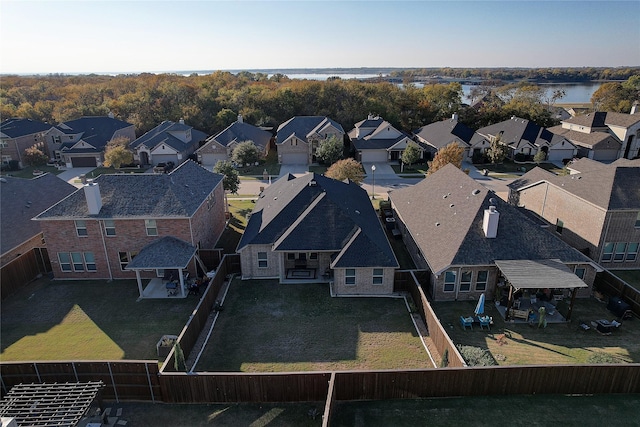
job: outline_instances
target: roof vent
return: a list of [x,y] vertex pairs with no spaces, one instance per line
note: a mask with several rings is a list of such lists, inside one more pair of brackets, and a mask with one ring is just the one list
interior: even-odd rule
[[439,227],[440,225],[439,221],[438,223],[437,221],[435,224],[436,227]]
[[447,194],[445,194],[444,196],[443,194],[443,199],[446,199],[447,198]]
[[454,206],[453,202],[452,204],[449,205],[450,208],[453,208]]
[[355,210],[356,215],[357,214],[360,214],[360,211],[359,210]]
[[481,191],[479,189],[475,189],[472,191],[472,195],[478,195]]
[[308,185],[311,186],[316,186],[317,184],[318,183],[314,180],[310,180]]

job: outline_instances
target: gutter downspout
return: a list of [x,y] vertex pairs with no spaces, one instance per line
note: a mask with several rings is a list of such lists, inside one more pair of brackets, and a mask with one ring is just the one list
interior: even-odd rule
[[459,285],[461,277],[461,271],[462,267],[459,267],[457,271],[457,275],[455,283],[456,290],[456,294],[455,298],[456,302],[458,300],[459,292]]
[[108,255],[104,233],[103,227],[103,223],[101,220],[97,220],[100,229],[103,246],[106,260],[107,266],[109,273],[110,280],[113,280],[113,277],[111,268]]

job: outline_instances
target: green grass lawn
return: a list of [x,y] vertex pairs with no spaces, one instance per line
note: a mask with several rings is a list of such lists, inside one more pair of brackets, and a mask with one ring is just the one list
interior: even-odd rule
[[517,173],[523,173],[523,167],[525,172],[527,172],[537,166],[559,175],[566,174],[566,170],[558,167],[551,163],[539,163],[541,164],[531,163],[519,164],[510,160],[506,160],[502,163],[498,164],[476,164],[474,165],[478,170],[487,169],[490,174],[501,174],[511,176],[510,174]]
[[36,175],[33,174],[34,170],[43,171],[41,172],[50,173],[56,175],[62,172],[54,166],[44,165],[45,166],[31,167],[26,167],[18,171],[3,171],[2,174],[20,178],[33,179]]
[[429,368],[432,364],[416,332],[403,300],[387,298],[330,298],[328,284],[279,285],[275,280],[236,280],[232,283],[221,313],[196,369],[202,371],[284,372],[301,371],[369,369]]
[[390,164],[396,174],[409,175],[418,175],[425,176],[428,170],[428,164],[417,164],[409,166],[404,165],[404,168],[397,164]]
[[[609,336],[603,336],[593,328],[588,331],[578,330],[579,321],[584,320],[588,324],[592,321],[600,319],[612,320],[616,317],[606,309],[606,305],[592,298],[575,300],[571,323],[555,324],[550,323],[544,330],[527,324],[504,322],[492,301],[485,304],[485,312],[493,317],[494,323],[490,332],[476,328],[472,331],[462,329],[458,317],[472,315],[476,301],[438,302],[432,303],[437,315],[454,343],[478,347],[488,350],[500,365],[543,364],[580,364],[589,363],[589,358],[601,352],[613,356],[613,360],[622,363],[640,363],[640,320],[635,318],[624,321],[622,325]],[[507,335],[507,345],[500,345],[496,342],[495,335],[503,333]]]
[[230,198],[228,199],[229,209],[231,216],[228,226],[225,229],[216,246],[216,247],[224,249],[224,253],[234,253],[247,224],[247,217],[252,211],[255,205],[255,202],[251,200],[235,200]]
[[640,291],[640,270],[611,270],[612,273],[620,278],[636,289]]
[[174,299],[150,299],[137,302],[138,290],[136,280],[121,280],[110,282],[105,280],[83,281],[52,281],[42,279],[30,284],[2,302],[1,322],[2,326],[0,361],[36,360],[109,360],[132,359],[157,359],[156,342],[165,334],[179,335],[197,302],[196,298]]
[[427,426],[431,427],[458,426],[491,427],[503,424],[514,426],[546,426],[550,425],[579,427],[613,425],[640,426],[640,394],[623,395],[568,396],[564,395],[504,396],[488,396],[433,399],[354,402],[337,402],[331,426],[365,426],[369,427],[384,426]]

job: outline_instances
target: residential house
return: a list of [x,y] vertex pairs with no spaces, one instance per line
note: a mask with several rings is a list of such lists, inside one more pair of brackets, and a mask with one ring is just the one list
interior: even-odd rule
[[471,161],[474,156],[482,155],[490,146],[488,139],[476,133],[469,127],[459,122],[457,114],[453,114],[452,118],[429,124],[414,131],[414,140],[424,147],[425,151],[425,158],[430,161],[440,149],[454,142],[460,147],[464,149],[463,160],[467,161]]
[[317,148],[322,141],[332,136],[336,137],[342,141],[345,133],[341,125],[328,117],[318,116],[296,116],[281,124],[278,128],[276,135],[276,143],[278,155],[278,162],[282,164],[302,164],[306,165],[316,161],[315,154]]
[[558,176],[536,167],[510,184],[510,203],[520,206],[536,214],[550,224],[554,234],[587,255],[603,267],[611,269],[638,269],[640,265],[638,250],[640,243],[640,160],[619,159],[611,164],[604,164],[586,159],[582,159],[571,165],[572,174],[567,176]]
[[502,143],[507,145],[510,149],[509,156],[512,160],[520,158],[532,160],[534,155],[539,151],[545,152],[546,160],[559,162],[567,159],[572,159],[577,153],[577,147],[568,139],[560,135],[555,134],[531,121],[513,116],[509,119],[477,130],[477,133],[491,142],[495,140],[499,137]]
[[411,140],[410,136],[392,126],[390,123],[377,116],[369,115],[366,120],[363,120],[355,124],[354,128],[348,134],[353,148],[356,155],[356,159],[362,163],[381,163],[392,162],[396,163],[400,160],[407,145]]
[[11,118],[0,122],[0,153],[2,166],[7,165],[12,161],[17,161],[19,169],[24,167],[23,156],[26,149],[34,146],[42,150],[46,155],[45,139],[45,135],[52,127],[51,125],[41,122],[29,119],[19,118]]
[[42,248],[46,247],[40,224],[30,219],[76,191],[76,187],[51,174],[44,174],[32,179],[28,179],[5,176],[0,179],[0,196],[1,200],[0,219],[0,267],[35,248]]
[[230,160],[234,148],[240,143],[246,141],[252,141],[263,155],[267,155],[272,137],[271,133],[244,122],[242,116],[238,115],[238,120],[219,133],[207,139],[203,146],[196,150],[198,161],[205,166],[214,166],[219,161]]
[[[555,236],[542,229],[540,225],[516,207],[505,202],[450,163],[416,185],[392,191],[389,194],[398,229],[417,268],[430,271],[430,284],[424,284],[434,300],[460,300],[477,299],[482,292],[495,297],[505,278],[519,289],[530,289],[534,294],[537,288],[578,289],[577,296],[589,296],[597,267],[590,259]],[[541,271],[549,268],[556,272],[553,279],[545,277]],[[513,269],[521,272],[525,277],[513,274]]]
[[65,122],[50,128],[46,135],[47,148],[50,157],[55,160],[63,162],[68,168],[77,167],[93,167],[102,166],[106,146],[112,140],[122,138],[130,142],[135,139],[135,125],[116,119],[111,113],[107,116],[88,116]]
[[622,145],[618,139],[608,131],[605,121],[607,113],[603,112],[597,112],[579,116],[562,121],[560,125],[549,128],[550,131],[571,141],[577,148],[577,156],[589,158],[593,160],[604,161],[612,161],[618,158]]
[[[168,174],[114,174],[102,175],[40,214],[36,218],[43,230],[56,278],[75,279],[113,279],[134,278],[137,274],[144,278],[163,277],[163,268],[180,266],[189,270],[193,276],[196,272],[195,260],[185,266],[183,257],[184,253],[191,253],[190,261],[197,249],[213,249],[225,226],[224,192],[222,182],[223,176],[209,171],[192,161],[186,161]],[[145,251],[154,253],[158,262],[157,267],[135,272],[128,269],[128,264],[137,256]]]
[[394,271],[399,265],[365,190],[354,182],[342,182],[315,173],[297,177],[290,175],[282,177],[260,194],[237,249],[241,258],[242,278],[247,279],[277,278],[281,283],[307,281],[331,281],[332,295],[387,295],[393,293]]
[[184,161],[200,147],[200,143],[205,141],[208,135],[184,123],[183,119],[177,123],[170,121],[164,121],[160,124],[132,142],[129,146],[134,151],[134,158],[140,165],[144,166],[172,162],[177,165]]

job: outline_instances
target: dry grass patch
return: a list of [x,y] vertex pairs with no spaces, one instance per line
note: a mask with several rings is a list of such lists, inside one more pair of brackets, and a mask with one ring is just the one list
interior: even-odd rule
[[274,280],[244,281],[236,279],[232,285],[211,337],[195,370],[200,371],[225,371],[270,372],[370,369],[428,368],[432,365],[415,330],[403,299],[385,298],[331,298],[327,284],[280,285]]

